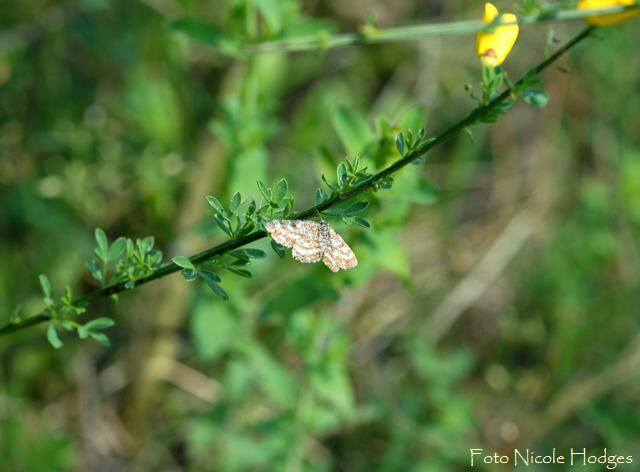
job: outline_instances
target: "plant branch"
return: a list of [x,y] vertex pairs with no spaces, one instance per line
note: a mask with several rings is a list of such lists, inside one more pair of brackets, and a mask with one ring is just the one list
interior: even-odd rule
[[[245,46],[242,51],[248,54],[254,54],[281,51],[285,52],[323,50],[344,47],[352,45],[374,44],[379,43],[405,41],[428,37],[458,35],[476,33],[488,27],[480,20],[436,24],[426,24],[384,29],[373,28],[372,32],[364,33],[346,33],[330,35],[316,35],[270,41],[259,42]],[[491,25],[493,27],[516,24],[525,25],[554,21],[564,21],[584,18],[592,16],[618,13],[640,7],[640,1],[633,4],[586,10],[576,10],[544,11],[539,13],[520,17],[515,21],[508,21],[500,20]]]
[[[405,167],[437,146],[443,143],[464,129],[488,114],[510,96],[514,89],[525,82],[532,75],[538,74],[555,62],[559,58],[578,43],[590,35],[595,27],[587,27],[545,60],[530,70],[512,86],[494,98],[485,105],[475,109],[463,119],[448,128],[427,145],[416,150],[408,153],[402,158],[343,193],[335,195],[320,204],[290,216],[293,219],[306,219],[364,192],[371,189],[377,182]],[[246,236],[229,241],[201,252],[189,258],[194,264],[203,262],[263,238],[268,234],[264,231],[256,231]],[[115,294],[127,291],[125,283],[121,282],[89,293],[74,300],[71,304],[77,307],[84,307],[99,299]],[[5,335],[50,320],[46,312],[41,313],[23,320],[0,327],[0,336]],[[182,269],[171,261],[160,266],[150,275],[136,281],[134,286],[139,286],[181,270]]]

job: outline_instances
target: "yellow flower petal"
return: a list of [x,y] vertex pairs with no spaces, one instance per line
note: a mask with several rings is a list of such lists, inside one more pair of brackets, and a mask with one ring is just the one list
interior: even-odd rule
[[[585,18],[587,23],[593,26],[605,26],[617,23],[625,20],[640,13],[640,7],[619,13],[604,15],[596,15]],[[578,9],[583,10],[596,9],[610,7],[620,5],[630,5],[634,3],[634,0],[580,0],[577,5]]]
[[[477,34],[476,45],[477,53],[483,64],[488,67],[495,67],[499,65],[504,61],[511,50],[518,36],[519,27],[517,24],[502,26],[496,27],[491,34],[481,31]],[[498,11],[492,3],[486,2],[483,17],[483,22],[487,24],[492,22],[498,14]],[[503,14],[500,21],[507,22],[516,21],[516,16],[512,14]]]

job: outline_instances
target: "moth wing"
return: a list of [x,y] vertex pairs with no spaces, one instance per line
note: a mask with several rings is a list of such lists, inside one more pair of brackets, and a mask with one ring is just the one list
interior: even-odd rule
[[357,266],[358,262],[356,255],[339,234],[329,227],[329,243],[322,259],[325,265],[333,272],[337,272],[341,269],[349,269]]
[[285,247],[292,248],[302,236],[302,230],[304,221],[300,220],[272,220],[265,223],[265,228],[272,238],[274,240]]

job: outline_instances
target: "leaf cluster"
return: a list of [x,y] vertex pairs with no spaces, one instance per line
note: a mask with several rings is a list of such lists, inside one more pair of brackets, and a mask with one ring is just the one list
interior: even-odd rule
[[72,289],[67,285],[65,288],[65,294],[56,302],[52,296],[52,286],[47,276],[42,273],[39,277],[40,284],[43,292],[43,301],[47,307],[43,313],[50,319],[47,331],[47,339],[54,348],[61,348],[63,343],[59,335],[59,330],[73,331],[75,330],[81,339],[85,339],[89,337],[106,346],[111,346],[110,340],[103,330],[112,326],[114,322],[111,318],[105,317],[96,318],[84,324],[77,323],[74,318],[86,311],[85,308],[77,306],[73,304]]
[[253,259],[265,258],[265,253],[261,250],[253,248],[244,248],[231,251],[221,256],[197,265],[192,262],[189,258],[182,256],[173,257],[172,261],[182,269],[182,275],[186,281],[193,281],[200,277],[204,280],[209,288],[217,295],[226,300],[229,298],[227,293],[220,285],[222,279],[218,273],[221,269],[226,270],[242,277],[250,278],[253,274],[244,267],[250,264]]
[[412,164],[417,165],[424,162],[424,157],[420,156],[427,146],[429,146],[436,138],[426,138],[424,128],[420,128],[414,138],[413,130],[409,129],[406,134],[401,132],[396,135],[396,141],[395,139],[396,148],[401,156],[404,157],[410,154],[414,154],[418,156],[415,160],[412,161]]
[[153,236],[148,237],[134,241],[129,238],[119,237],[110,245],[106,235],[102,229],[96,227],[95,236],[97,245],[95,252],[98,259],[93,259],[87,262],[87,267],[92,275],[99,283],[102,288],[115,283],[123,283],[127,289],[134,289],[136,281],[153,273],[159,266],[162,260],[162,252],[153,248],[155,240]]
[[[252,196],[243,201],[240,191],[233,193],[227,206],[223,205],[215,196],[208,196],[207,201],[214,212],[213,218],[220,229],[233,239],[238,239],[264,227],[264,222],[278,218],[285,218],[289,216],[293,207],[294,199],[289,193],[289,188],[287,180],[283,178],[278,181],[273,189],[269,187],[262,181],[257,181],[257,185],[261,198],[257,201]],[[175,264],[182,268],[182,274],[186,281],[194,281],[200,276],[215,294],[227,300],[229,296],[220,285],[222,279],[219,274],[220,270],[226,270],[242,277],[248,278],[252,276],[251,272],[246,269],[253,259],[265,258],[265,254],[262,250],[251,248],[242,248],[233,250],[196,265],[188,257],[180,256],[171,259]],[[273,250],[281,257],[285,256],[281,246],[272,241]]]
[[[483,80],[480,84],[481,96],[476,95],[471,85],[467,84],[465,89],[471,99],[477,102],[478,106],[470,111],[468,115],[473,115],[481,108],[485,107],[493,100],[500,95],[503,84],[507,84],[511,96],[514,100],[520,97],[529,105],[537,107],[545,107],[550,96],[543,89],[539,88],[543,82],[534,71],[529,71],[517,84],[511,82],[506,74],[501,67],[483,67],[482,72],[482,76]],[[497,121],[501,115],[506,114],[507,110],[513,105],[513,101],[505,100],[500,103],[492,107],[487,113],[483,113],[481,117],[477,120],[477,123],[493,123]]]

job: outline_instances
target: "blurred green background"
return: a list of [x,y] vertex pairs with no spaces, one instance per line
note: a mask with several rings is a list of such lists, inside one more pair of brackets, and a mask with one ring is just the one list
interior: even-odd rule
[[[424,165],[402,170],[393,189],[369,196],[371,230],[335,224],[361,260],[357,269],[335,275],[319,264],[308,266],[275,256],[264,239],[255,245],[270,254],[252,266],[252,280],[226,275],[221,283],[232,299],[226,303],[200,283],[187,284],[177,273],[123,295],[117,305],[108,300],[92,305],[83,317],[113,316],[112,348],[66,336],[62,350],[50,347],[42,325],[0,338],[0,471],[257,471],[415,471],[510,470],[513,465],[469,467],[470,448],[512,456],[515,448],[567,455],[570,447],[640,459],[640,303],[640,54],[639,19],[599,31],[560,61],[565,70],[551,69],[543,74],[551,100],[546,108],[536,109],[519,102],[495,124],[477,126],[432,152]],[[373,169],[397,158],[389,141],[398,130],[425,126],[431,136],[465,115],[473,105],[463,85],[479,83],[481,75],[472,35],[290,54],[267,54],[240,61],[169,27],[184,18],[210,23],[234,40],[249,41],[315,34],[319,31],[354,31],[372,11],[380,28],[480,18],[481,1],[197,0],[22,0],[0,10],[0,322],[6,325],[17,306],[26,316],[43,310],[37,274],[47,273],[58,296],[68,283],[78,295],[96,288],[84,265],[93,255],[95,226],[103,228],[111,238],[153,236],[166,258],[198,252],[226,239],[213,225],[206,194],[227,201],[233,190],[257,197],[256,178],[271,184],[286,176],[300,210],[310,205],[322,174],[332,176],[340,159],[361,155]],[[514,80],[542,59],[549,29],[563,42],[583,28],[582,21],[526,26],[504,67]],[[529,466],[529,470],[564,470],[567,466]],[[604,470],[601,464],[581,466],[582,472]],[[495,2],[514,12],[517,2]],[[439,187],[437,201],[429,182]]]

